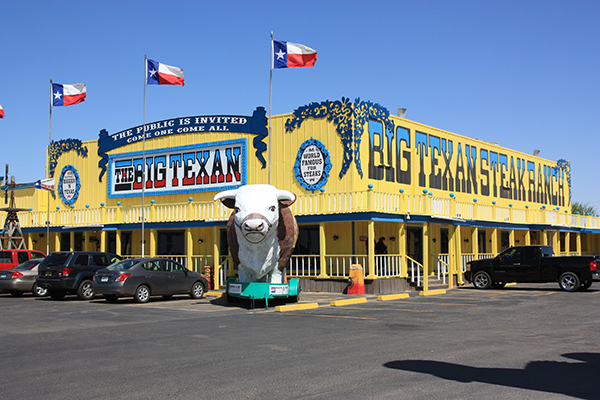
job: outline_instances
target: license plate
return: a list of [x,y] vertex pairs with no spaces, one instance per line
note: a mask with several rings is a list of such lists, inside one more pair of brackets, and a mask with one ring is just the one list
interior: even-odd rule
[[7,274],[2,274],[0,277],[2,278],[6,278],[7,276]]
[[236,294],[241,294],[242,292],[242,285],[240,284],[230,284],[229,287],[229,293]]
[[104,276],[106,277],[101,277],[101,282],[108,282],[108,277]]
[[52,276],[52,272],[50,271],[46,271],[45,274],[45,276]]
[[288,295],[289,293],[289,286],[285,285],[287,286],[270,286],[269,288],[271,296],[272,295]]

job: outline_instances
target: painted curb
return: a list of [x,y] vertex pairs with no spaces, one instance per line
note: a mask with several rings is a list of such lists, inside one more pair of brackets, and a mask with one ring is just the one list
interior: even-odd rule
[[312,309],[317,308],[319,307],[318,303],[306,303],[302,304],[282,305],[275,307],[275,312],[281,312],[299,310]]
[[377,300],[380,301],[385,301],[392,300],[409,298],[410,297],[408,293],[401,293],[403,294],[398,294],[382,295],[377,297]]
[[354,304],[365,303],[367,302],[367,298],[357,298],[355,299],[351,299],[339,300],[331,301],[330,305],[333,306],[341,306]]
[[213,291],[207,291],[205,294],[206,297],[225,297],[226,295],[226,293],[225,292]]
[[433,295],[446,294],[446,290],[444,289],[437,289],[439,290],[422,291],[418,294],[421,296],[428,296]]

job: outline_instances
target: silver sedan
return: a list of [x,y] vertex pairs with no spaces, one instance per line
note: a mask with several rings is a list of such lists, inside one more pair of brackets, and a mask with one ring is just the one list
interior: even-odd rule
[[25,262],[9,270],[0,270],[0,290],[9,291],[11,295],[16,297],[22,295],[26,292],[32,292],[34,296],[42,297],[47,295],[47,289],[40,287],[36,284],[36,280],[38,273],[38,266],[42,259],[34,259]]

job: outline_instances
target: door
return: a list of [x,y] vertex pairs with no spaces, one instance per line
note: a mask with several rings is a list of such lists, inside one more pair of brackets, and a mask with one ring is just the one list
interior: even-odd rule
[[164,294],[167,290],[167,272],[163,268],[159,260],[153,260],[145,263],[143,267],[144,269],[143,283],[149,286],[152,294]]
[[166,259],[161,261],[161,263],[164,264],[164,268],[167,276],[167,292],[171,294],[180,293],[186,293],[190,291],[192,282],[188,282],[186,273],[181,265],[172,261],[173,260]]
[[539,280],[539,269],[536,262],[537,258],[536,248],[530,247],[514,247],[508,249],[499,255],[494,266],[494,275],[493,280],[501,282],[530,282]]
[[406,244],[406,248],[407,256],[423,265],[422,242],[422,228],[418,227],[407,227]]

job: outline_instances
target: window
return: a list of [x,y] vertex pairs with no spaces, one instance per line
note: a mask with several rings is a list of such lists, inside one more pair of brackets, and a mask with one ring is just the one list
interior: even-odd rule
[[108,256],[109,255],[101,254],[95,254],[93,255],[92,256],[93,263],[94,265],[103,266],[107,266],[111,264],[110,260]]
[[483,254],[487,253],[486,231],[482,230],[478,230],[478,253]]
[[161,271],[161,267],[158,259],[154,261],[151,261],[144,264],[143,268],[146,270],[151,271]]
[[170,260],[162,260],[165,266],[165,270],[171,272],[183,272],[183,267],[176,263]]
[[88,264],[88,258],[89,258],[87,254],[80,254],[82,255],[78,255],[73,264],[75,266],[87,266]]
[[42,253],[38,252],[31,252],[31,259],[44,259],[45,257],[46,256]]
[[158,231],[158,246],[157,250],[158,254],[163,255],[185,255],[184,235],[184,231]]
[[517,263],[521,262],[522,252],[522,248],[511,248],[509,249],[508,249],[502,253],[502,261],[505,263]]
[[4,251],[0,252],[0,263],[12,263],[12,253],[9,251]]
[[443,228],[441,229],[440,230],[441,237],[440,248],[440,253],[443,254],[448,254],[449,252],[449,245],[448,247],[449,240],[448,233],[448,229]]
[[18,263],[20,264],[29,260],[29,256],[28,256],[27,252],[18,252],[17,255]]

